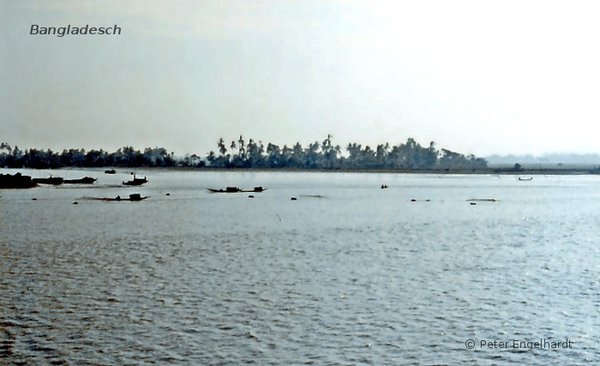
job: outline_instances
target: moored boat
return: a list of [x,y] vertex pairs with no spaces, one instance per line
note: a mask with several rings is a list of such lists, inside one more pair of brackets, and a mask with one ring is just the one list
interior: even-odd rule
[[30,176],[26,176],[19,173],[14,174],[16,175],[4,174],[0,174],[0,188],[14,189],[25,188],[32,188],[38,185],[32,180]]
[[104,173],[107,174],[115,174],[116,172],[116,170],[112,169],[108,169],[110,170],[105,170]]
[[62,177],[53,177],[51,176],[47,178],[34,178],[31,180],[35,183],[40,184],[55,185],[59,185],[63,184],[64,180]]
[[148,182],[147,178],[146,177],[142,178],[137,178],[134,174],[134,176],[133,180],[127,181],[123,181],[122,184],[125,185],[132,186],[136,186],[144,184]]
[[242,191],[240,188],[236,187],[227,187],[224,189],[216,189],[208,188],[209,191],[215,193],[237,193]]
[[120,197],[119,195],[113,198],[114,197],[98,198],[91,198],[91,199],[103,201],[141,201],[145,199],[149,198],[149,196],[141,196],[140,194],[134,193],[135,194],[130,194],[129,197]]
[[215,193],[241,193],[239,192],[246,193],[257,193],[265,191],[267,189],[260,186],[257,186],[252,189],[248,189],[244,190],[237,187],[227,187],[224,189],[219,189],[207,188],[210,192]]
[[97,180],[96,178],[88,177],[83,177],[85,178],[75,179],[71,179],[69,180],[65,179],[64,182],[66,184],[92,184]]

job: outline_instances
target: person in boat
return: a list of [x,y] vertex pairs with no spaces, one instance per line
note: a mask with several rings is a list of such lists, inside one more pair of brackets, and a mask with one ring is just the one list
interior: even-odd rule
[[116,198],[117,201],[120,201],[121,199],[120,195],[117,195]]

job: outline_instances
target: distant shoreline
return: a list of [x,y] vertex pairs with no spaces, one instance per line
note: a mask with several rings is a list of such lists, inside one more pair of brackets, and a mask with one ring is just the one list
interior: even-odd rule
[[207,172],[274,172],[297,173],[353,173],[418,174],[455,175],[501,175],[524,176],[551,175],[600,175],[600,168],[596,166],[591,166],[588,168],[538,168],[532,169],[528,168],[517,171],[511,168],[494,168],[475,170],[421,170],[399,169],[323,169],[263,168],[220,168],[204,167],[200,168],[194,167],[157,167],[133,166],[127,167],[108,166],[104,167],[73,167],[45,168],[30,168],[26,167],[20,168],[1,168],[4,169],[19,170],[23,169],[34,170],[96,170],[103,173],[104,169],[113,169],[120,170],[128,174],[134,170],[163,171],[184,171]]

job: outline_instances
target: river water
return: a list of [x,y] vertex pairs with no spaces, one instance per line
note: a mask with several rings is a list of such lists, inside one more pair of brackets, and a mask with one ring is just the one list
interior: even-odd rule
[[[110,176],[94,170],[21,171],[34,176],[97,177],[95,185],[46,187],[23,190],[0,190],[0,363],[73,365],[158,364],[308,364],[323,365],[448,364],[600,364],[600,262],[598,258],[600,231],[600,176],[535,176],[531,182],[518,181],[516,176],[266,172],[183,172],[167,170],[137,171],[150,182],[141,187],[122,187],[121,181],[131,179],[128,170]],[[263,193],[209,194],[206,187],[268,187]],[[102,202],[89,197],[127,197],[131,192],[151,196],[142,202]],[[513,341],[531,343],[515,347]]]

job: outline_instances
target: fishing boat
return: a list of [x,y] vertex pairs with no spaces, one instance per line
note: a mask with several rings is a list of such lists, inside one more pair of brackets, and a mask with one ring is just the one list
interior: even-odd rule
[[236,187],[226,187],[226,189],[218,189],[208,188],[209,191],[213,193],[237,193],[242,191],[240,188]]
[[265,191],[267,189],[260,186],[255,187],[252,189],[241,189],[237,187],[233,187],[229,186],[231,187],[227,187],[224,189],[219,189],[207,188],[210,192],[215,193],[257,193]]
[[134,173],[134,177],[133,180],[127,181],[123,181],[122,183],[123,185],[132,186],[136,186],[144,184],[148,182],[147,178],[146,177],[142,178],[137,178]]
[[40,184],[55,185],[59,185],[63,184],[64,180],[62,177],[53,177],[51,176],[47,178],[34,178],[31,180],[35,183]]
[[32,188],[37,186],[37,183],[33,182],[30,176],[21,175],[21,173],[16,173],[15,175],[5,174],[0,174],[0,188],[14,189],[27,188]]
[[116,172],[116,170],[112,169],[108,169],[110,170],[105,170],[104,173],[107,174],[115,174]]
[[521,181],[532,181],[533,179],[533,177],[518,177],[518,180]]
[[106,201],[141,201],[145,199],[149,198],[149,196],[141,196],[140,194],[134,193],[136,194],[130,194],[128,198],[126,197],[120,197],[119,195],[113,198],[114,197],[98,198],[91,198],[95,200]]
[[83,177],[85,178],[75,179],[69,179],[71,180],[65,179],[64,182],[66,184],[92,184],[97,180],[96,178],[88,177]]

